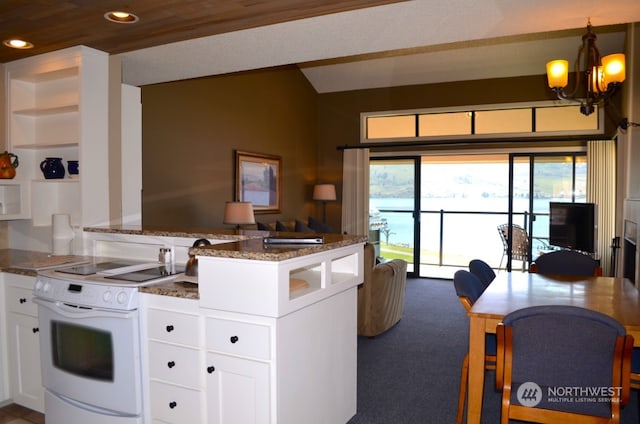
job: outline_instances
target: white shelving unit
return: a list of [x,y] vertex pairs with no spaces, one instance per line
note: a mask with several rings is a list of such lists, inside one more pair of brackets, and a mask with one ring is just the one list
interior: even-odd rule
[[20,219],[28,216],[30,209],[30,204],[29,185],[15,180],[0,179],[0,220]]
[[[4,213],[0,210],[0,219],[31,218],[33,226],[50,226],[52,213],[70,213],[73,226],[98,225],[109,222],[108,181],[108,54],[83,46],[79,46],[8,63],[5,67],[7,98],[8,147],[10,152],[18,155],[20,163],[15,180],[0,182],[0,203],[8,205]],[[44,179],[40,164],[46,157],[61,157],[66,170],[67,160],[79,160],[81,178],[70,179],[67,172],[64,179]]]

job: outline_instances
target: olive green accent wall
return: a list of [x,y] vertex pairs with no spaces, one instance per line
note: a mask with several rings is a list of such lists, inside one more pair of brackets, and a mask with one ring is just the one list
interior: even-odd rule
[[142,220],[144,228],[222,228],[224,202],[234,200],[235,150],[277,155],[282,157],[281,202],[281,214],[256,215],[257,221],[272,222],[279,220],[305,219],[316,211],[311,197],[312,187],[316,180],[317,156],[317,126],[316,92],[296,67],[284,67],[146,86],[142,88],[143,117],[142,204]]
[[[142,89],[143,111],[143,227],[148,228],[222,228],[223,203],[234,198],[234,150],[241,150],[282,156],[282,209],[280,214],[256,215],[257,220],[265,222],[281,220],[305,219],[310,215],[321,219],[321,205],[310,200],[314,183],[334,183],[339,201],[327,203],[327,223],[336,230],[341,229],[342,147],[360,145],[360,113],[370,112],[552,100],[556,97],[547,86],[545,75],[349,91],[345,92],[317,94],[298,68],[291,66],[147,86]],[[552,144],[558,141],[511,140],[519,146]],[[455,145],[458,149],[477,148],[473,143]],[[583,140],[563,141],[564,145],[581,144]],[[424,147],[420,150],[428,151],[442,147]],[[607,122],[608,132],[616,127]]]

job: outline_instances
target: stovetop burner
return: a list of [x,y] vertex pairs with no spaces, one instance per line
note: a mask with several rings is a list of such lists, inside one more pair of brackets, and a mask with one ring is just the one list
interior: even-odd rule
[[184,266],[178,266],[170,267],[172,266],[159,265],[158,267],[151,268],[119,274],[107,275],[103,278],[107,279],[136,282],[144,282],[153,280],[164,277],[175,275],[184,272]]
[[95,274],[104,271],[121,268],[135,264],[133,262],[120,261],[122,262],[107,262],[92,264],[87,264],[81,265],[58,269],[54,270],[57,272],[69,274],[85,276]]

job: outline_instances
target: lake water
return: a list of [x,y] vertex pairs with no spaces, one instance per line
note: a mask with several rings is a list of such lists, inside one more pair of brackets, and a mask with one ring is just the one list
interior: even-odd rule
[[[421,240],[421,263],[438,264],[441,249],[443,253],[445,265],[466,265],[471,258],[479,258],[497,267],[502,259],[503,246],[497,226],[508,222],[508,198],[488,198],[479,196],[475,198],[426,198],[421,200],[420,236]],[[386,218],[389,230],[388,243],[397,246],[414,247],[412,210],[413,198],[376,198],[370,200],[371,210],[378,209],[382,217]],[[534,199],[534,209],[537,213],[533,229],[533,256],[541,248],[545,247],[537,238],[548,239],[548,203],[554,201],[569,201],[565,199]],[[525,226],[524,215],[528,208],[528,199],[514,199],[514,223]],[[381,233],[381,241],[387,241],[385,234]],[[409,212],[385,212],[385,210],[397,210]],[[441,224],[440,210],[444,210]],[[442,250],[440,244],[442,230]]]

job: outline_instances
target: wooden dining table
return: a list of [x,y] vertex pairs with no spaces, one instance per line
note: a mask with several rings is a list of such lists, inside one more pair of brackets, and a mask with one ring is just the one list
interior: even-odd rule
[[634,338],[634,346],[640,346],[640,293],[634,284],[626,278],[608,277],[577,277],[553,276],[522,272],[503,272],[499,273],[468,312],[470,318],[469,349],[468,399],[467,424],[476,424],[481,422],[485,371],[485,333],[495,333],[497,324],[509,313],[526,307],[542,305],[572,305],[598,311],[617,319]]

